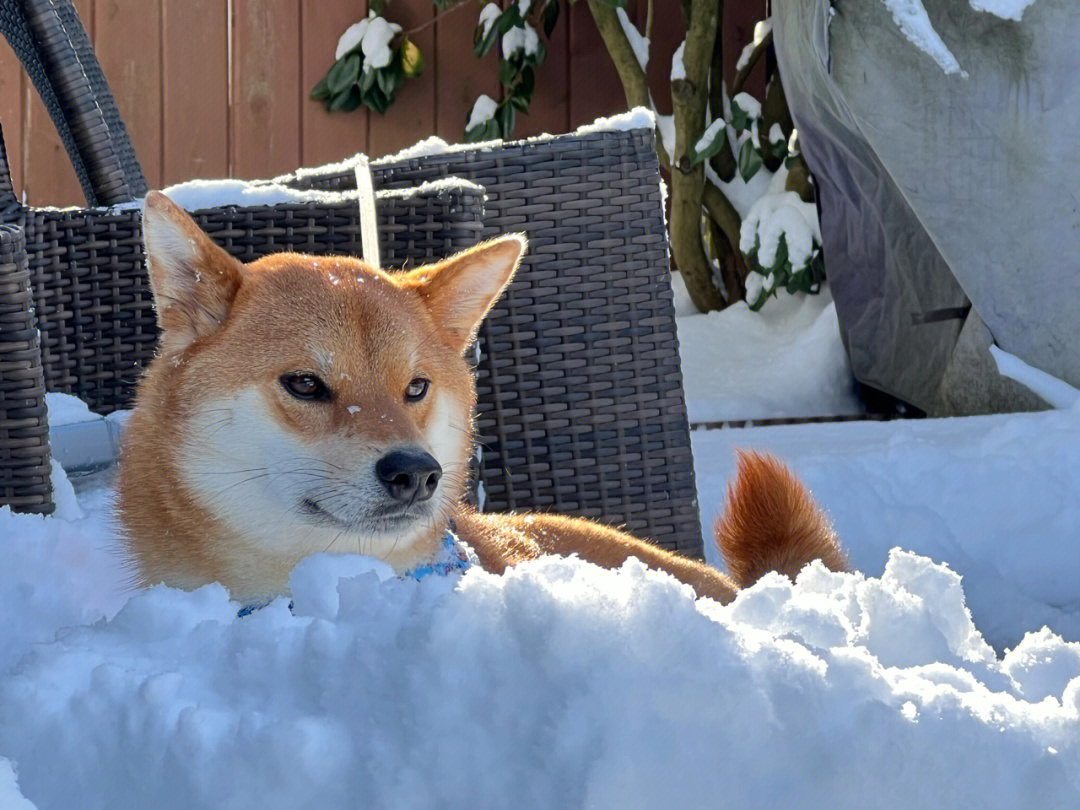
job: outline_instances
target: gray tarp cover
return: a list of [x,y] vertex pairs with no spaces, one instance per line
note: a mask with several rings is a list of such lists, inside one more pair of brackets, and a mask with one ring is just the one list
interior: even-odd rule
[[1017,23],[972,9],[966,0],[923,0],[931,22],[967,76],[946,73],[902,33],[882,0],[773,0],[774,39],[780,70],[805,157],[818,182],[826,267],[854,371],[859,379],[933,413],[967,413],[1039,406],[1039,401],[1019,386],[996,375],[986,350],[991,341],[1036,367],[1080,387],[1080,77],[1080,4],[1074,0],[1037,0]]

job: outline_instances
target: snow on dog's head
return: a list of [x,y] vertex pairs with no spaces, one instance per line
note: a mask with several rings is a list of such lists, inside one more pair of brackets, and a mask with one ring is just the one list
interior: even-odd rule
[[147,197],[144,228],[150,278],[162,331],[161,352],[146,374],[126,436],[120,484],[122,517],[144,580],[188,587],[219,579],[239,598],[257,598],[284,591],[289,570],[304,555],[325,550],[371,554],[401,569],[429,555],[465,485],[475,390],[463,356],[484,316],[514,274],[525,241],[516,235],[489,242],[442,262],[393,275],[352,258],[275,254],[244,266],[212,243],[188,216],[160,193]]

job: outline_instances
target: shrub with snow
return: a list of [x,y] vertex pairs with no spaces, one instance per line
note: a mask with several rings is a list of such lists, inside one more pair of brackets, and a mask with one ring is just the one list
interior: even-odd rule
[[364,105],[381,114],[393,103],[398,89],[406,78],[415,78],[424,68],[424,59],[418,48],[402,32],[401,25],[390,22],[383,16],[381,8],[372,8],[367,17],[350,26],[341,36],[335,50],[335,61],[324,77],[311,91],[310,99],[324,101],[327,111],[350,111]]

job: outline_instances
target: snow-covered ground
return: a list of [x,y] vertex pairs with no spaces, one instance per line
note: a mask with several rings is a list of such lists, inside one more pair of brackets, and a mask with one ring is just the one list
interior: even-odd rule
[[[348,555],[311,558],[293,572],[294,611],[282,600],[241,619],[223,589],[134,591],[111,518],[109,472],[77,480],[77,496],[57,470],[58,517],[0,514],[0,808],[387,807],[543,807],[1058,808],[1080,802],[1080,443],[1080,409],[999,417],[696,431],[693,440],[703,521],[708,525],[720,507],[736,446],[770,449],[790,461],[832,516],[860,574],[833,574],[812,566],[794,583],[771,575],[724,608],[636,562],[608,572],[577,560],[544,559],[496,577],[474,569],[459,579],[396,580],[382,564]],[[854,403],[828,296],[770,301],[761,315],[733,307],[718,316],[679,315],[684,371],[696,419],[763,418],[769,408],[820,415]],[[77,423],[86,415],[75,403],[55,401],[56,420]]]
[[756,313],[741,301],[722,311],[705,314],[697,313],[678,272],[672,276],[688,415],[692,424],[736,420],[860,414],[864,409],[856,393],[856,386],[839,332],[835,306],[826,287],[820,295],[778,293]]
[[[771,575],[726,607],[694,598],[687,588],[634,562],[613,573],[575,560],[544,559],[496,577],[474,569],[459,579],[395,580],[377,563],[344,556],[312,558],[293,574],[294,612],[283,599],[243,619],[218,585],[187,593],[160,587],[126,598],[106,512],[109,491],[98,484],[80,495],[88,517],[72,522],[2,514],[6,559],[0,578],[0,807],[74,808],[311,807],[787,807],[820,808],[907,807],[1051,808],[1071,806],[1080,794],[1080,648],[1043,629],[1000,658],[970,621],[959,576],[921,556],[893,551],[880,576],[840,575],[812,566],[794,584]],[[718,481],[726,459],[697,442],[702,482]],[[857,562],[867,556],[859,542],[877,528],[846,526]],[[899,535],[920,533],[927,521],[894,521]],[[868,496],[848,478],[854,500]],[[798,463],[816,483],[815,466]]]

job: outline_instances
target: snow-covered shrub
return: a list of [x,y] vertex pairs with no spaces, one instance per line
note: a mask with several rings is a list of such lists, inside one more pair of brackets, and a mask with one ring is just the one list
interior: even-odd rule
[[310,99],[324,101],[327,111],[351,111],[364,104],[382,115],[394,101],[398,89],[406,78],[416,78],[424,68],[424,59],[416,45],[403,35],[401,26],[386,19],[383,15],[383,3],[373,3],[369,15],[347,28],[338,41],[335,53],[335,62],[324,77],[311,91]]
[[[747,261],[746,301],[755,312],[781,288],[789,292],[818,293],[825,278],[819,221],[815,204],[803,200],[796,192],[787,190],[788,170],[783,165],[772,177],[765,192],[753,202],[741,225],[739,248]],[[788,146],[782,143],[785,153]]]
[[[715,76],[723,74],[723,24],[715,0],[684,0],[681,8],[686,37],[673,56],[669,75],[672,115],[657,115],[659,164],[670,176],[669,232],[672,255],[696,307],[702,311],[719,310],[745,298],[756,308],[778,288],[816,293],[824,276],[818,230],[809,208],[780,195],[755,207],[751,225],[744,221],[763,192],[775,190],[770,180],[782,167],[789,170],[781,191],[792,192],[812,207],[814,190],[805,163],[788,145],[794,128],[778,75],[771,76],[760,100],[746,90],[751,72],[772,44],[771,24],[767,19],[756,25],[753,39],[741,52],[733,82],[716,86]],[[528,112],[561,9],[580,0],[514,0],[510,2],[432,0],[443,14],[461,14],[465,4],[478,9],[472,39],[473,52],[479,59],[496,50],[501,94],[479,96],[465,117],[463,139],[470,142],[512,137],[518,113]],[[349,27],[339,41],[334,65],[312,93],[332,110],[351,110],[363,103],[381,113],[386,110],[403,80],[420,72],[424,59],[405,31],[382,17],[388,0],[372,0],[370,16]],[[628,0],[588,0],[588,9],[616,69],[629,107],[659,108],[667,101],[655,102],[645,69],[649,63],[651,28],[657,14],[679,13],[679,9],[654,2],[630,5]],[[802,250],[810,230],[810,250]]]
[[550,39],[559,15],[559,0],[518,0],[503,10],[495,2],[488,2],[480,12],[474,35],[473,48],[477,57],[484,57],[498,42],[500,47],[499,79],[505,90],[503,99],[498,103],[484,94],[477,99],[466,124],[464,141],[472,142],[511,137],[515,125],[517,112],[527,112],[535,90],[535,70],[546,60],[546,48],[536,30],[529,21],[531,14],[537,23],[542,25],[546,37]]

